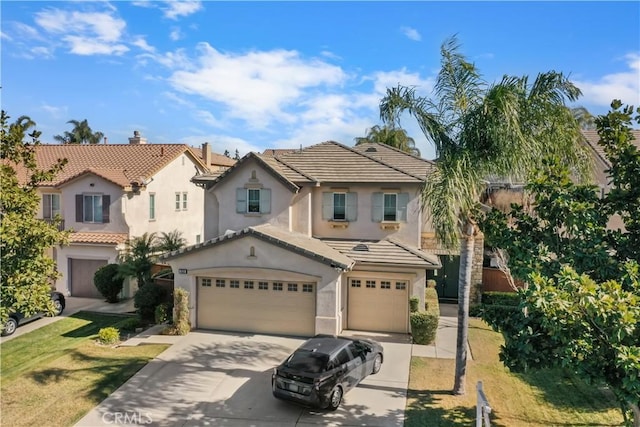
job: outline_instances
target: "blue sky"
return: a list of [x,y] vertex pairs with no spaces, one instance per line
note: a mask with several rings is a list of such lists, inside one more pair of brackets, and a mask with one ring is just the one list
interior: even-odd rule
[[[598,115],[606,112],[613,97],[634,105],[640,105],[640,2],[205,2],[124,1],[102,2],[59,2],[1,1],[1,106],[14,118],[26,114],[35,121],[45,143],[53,142],[53,136],[72,129],[66,121],[87,119],[93,129],[105,133],[110,143],[126,143],[136,129],[152,143],[186,143],[195,147],[209,141],[217,152],[240,150],[240,155],[252,150],[306,146],[331,139],[349,145],[368,128],[380,123],[378,105],[386,89],[400,84],[416,86],[419,94],[428,96],[440,63],[439,48],[444,40],[456,33],[465,55],[474,62],[488,82],[499,80],[504,74],[534,76],[553,69],[568,74],[584,94],[578,103]],[[433,151],[411,118],[404,118],[402,124],[416,140],[425,158],[433,158]]]

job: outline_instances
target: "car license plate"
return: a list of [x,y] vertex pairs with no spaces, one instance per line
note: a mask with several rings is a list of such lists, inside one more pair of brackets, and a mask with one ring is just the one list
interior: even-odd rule
[[290,391],[294,392],[298,392],[299,388],[296,384],[289,384],[289,387],[288,387]]

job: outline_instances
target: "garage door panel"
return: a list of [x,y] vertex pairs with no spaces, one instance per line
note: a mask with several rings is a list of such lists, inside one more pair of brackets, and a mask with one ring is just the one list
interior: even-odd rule
[[348,294],[348,328],[355,330],[408,333],[408,285],[407,281],[388,279],[377,280],[368,279],[350,278]]
[[[253,288],[247,289],[243,280],[236,281],[234,288],[230,287],[231,281],[226,279],[206,278],[199,278],[198,283],[198,309],[197,320],[199,328],[216,329],[235,331],[300,335],[313,335],[315,330],[315,284],[307,283],[296,283],[295,286],[286,282],[275,282],[279,290],[274,290],[274,282],[260,282],[266,289],[259,289],[259,281],[252,281]],[[302,292],[304,284],[304,289],[312,292]]]
[[103,298],[103,297],[94,284],[94,276],[96,271],[101,267],[108,264],[108,260],[79,259],[69,258],[69,274],[70,294],[75,297],[96,298]]

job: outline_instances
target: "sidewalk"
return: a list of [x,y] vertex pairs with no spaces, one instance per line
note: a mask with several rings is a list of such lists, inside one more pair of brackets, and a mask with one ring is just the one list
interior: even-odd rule
[[[457,329],[457,304],[448,304],[440,303],[440,317],[435,342],[430,345],[423,345],[413,344],[412,349],[412,356],[426,357],[431,358],[455,359],[456,353]],[[470,350],[467,346],[467,356],[470,360],[472,358]]]

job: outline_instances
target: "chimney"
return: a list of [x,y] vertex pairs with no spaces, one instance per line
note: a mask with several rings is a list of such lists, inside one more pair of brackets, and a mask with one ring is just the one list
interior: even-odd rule
[[104,140],[104,144],[108,144],[108,139],[105,135]]
[[133,145],[138,144],[147,144],[147,139],[140,136],[140,135],[139,131],[135,130],[134,132],[134,136],[129,138],[129,143]]
[[202,144],[202,155],[203,161],[208,168],[211,166],[212,162],[212,155],[210,143],[206,142]]

